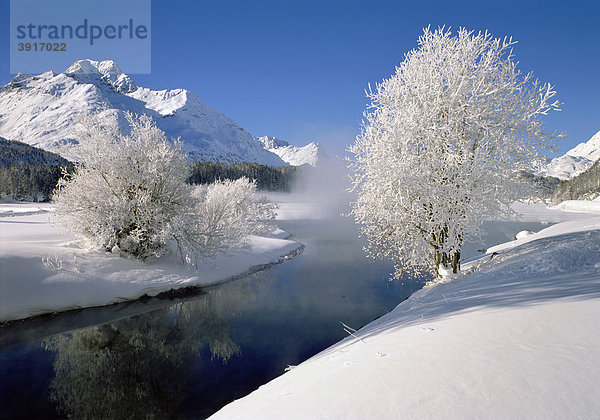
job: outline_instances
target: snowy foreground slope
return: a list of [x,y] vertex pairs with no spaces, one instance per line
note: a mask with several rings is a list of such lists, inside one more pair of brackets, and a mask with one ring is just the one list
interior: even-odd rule
[[[486,255],[464,266],[463,271],[473,271],[450,282],[429,286],[416,293],[389,313],[247,396],[228,405],[210,418],[219,419],[387,419],[410,418],[471,419],[494,418],[597,418],[600,413],[600,234],[600,215],[556,224],[533,235],[489,249]],[[578,210],[573,203],[569,209]]]
[[47,222],[53,205],[35,205],[29,204],[0,204],[0,321],[8,321],[46,313],[103,305],[136,299],[146,294],[150,296],[173,289],[196,285],[203,285],[225,281],[237,276],[256,271],[266,265],[284,261],[301,251],[302,245],[295,241],[283,239],[288,234],[278,229],[267,237],[250,237],[250,249],[232,256],[216,258],[208,265],[201,265],[198,270],[185,268],[175,256],[167,257],[145,263],[99,252],[91,253],[77,247],[77,243],[59,232],[57,228]]

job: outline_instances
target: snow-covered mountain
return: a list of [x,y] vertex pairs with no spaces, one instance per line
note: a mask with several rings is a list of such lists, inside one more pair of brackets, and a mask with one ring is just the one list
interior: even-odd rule
[[589,169],[600,157],[600,130],[587,142],[581,143],[569,151],[564,155],[553,159],[546,167],[539,171],[538,175],[547,176],[552,176],[564,180],[570,179]]
[[0,135],[11,140],[17,140],[51,151],[65,154],[60,145],[74,142],[79,115],[88,111],[103,111],[117,116],[124,126],[124,115],[126,111],[150,115],[159,127],[171,137],[180,137],[184,142],[184,149],[195,160],[208,160],[232,163],[241,162],[255,162],[269,165],[282,166],[286,164],[279,156],[267,150],[250,134],[226,116],[202,102],[196,95],[184,89],[153,90],[139,86],[112,61],[78,60],[62,74],[49,71],[39,75],[18,74],[11,82],[0,88]]
[[314,167],[321,164],[329,158],[321,146],[317,142],[312,142],[302,147],[293,146],[285,141],[275,137],[263,136],[255,139],[262,144],[265,150],[276,154],[285,162],[294,166],[299,166],[307,164]]

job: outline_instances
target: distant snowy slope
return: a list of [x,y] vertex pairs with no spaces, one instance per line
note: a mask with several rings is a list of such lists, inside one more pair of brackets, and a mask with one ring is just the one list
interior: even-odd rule
[[256,139],[265,149],[277,155],[285,162],[294,166],[300,166],[306,164],[314,167],[329,159],[327,155],[319,144],[315,142],[312,142],[302,147],[293,146],[285,141],[274,137],[264,136],[256,138]]
[[204,103],[194,94],[184,89],[153,90],[139,86],[112,61],[79,60],[63,73],[48,72],[38,75],[18,75],[6,85],[0,88],[0,136],[34,145],[46,150],[61,153],[60,145],[74,141],[79,115],[85,112],[103,110],[108,114],[117,115],[122,122],[125,111],[150,115],[169,137],[180,137],[184,142],[184,149],[194,160],[211,160],[231,163],[252,162],[278,166],[287,165],[277,155],[266,150],[254,140],[253,136],[227,117]]
[[570,150],[564,155],[554,159],[542,170],[537,174],[545,176],[552,176],[564,180],[570,179],[583,172],[592,166],[594,162],[600,158],[600,130],[591,139],[584,143],[581,143],[574,148]]

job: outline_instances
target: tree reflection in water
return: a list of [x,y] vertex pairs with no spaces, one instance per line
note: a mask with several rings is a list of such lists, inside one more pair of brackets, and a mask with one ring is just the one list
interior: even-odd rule
[[183,399],[188,382],[187,372],[203,347],[207,344],[211,354],[211,359],[224,363],[242,351],[231,338],[227,318],[235,316],[256,297],[254,287],[273,279],[264,273],[252,277],[258,277],[258,283],[245,280],[224,285],[208,291],[191,302],[180,303],[140,315],[51,337],[43,341],[42,345],[46,350],[55,352],[54,370],[55,376],[51,383],[52,400],[62,414],[78,418],[161,418],[175,416],[179,405]]

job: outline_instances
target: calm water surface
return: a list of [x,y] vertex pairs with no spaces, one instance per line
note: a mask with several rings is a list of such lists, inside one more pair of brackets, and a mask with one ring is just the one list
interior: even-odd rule
[[[204,418],[226,404],[251,392],[261,385],[282,374],[288,365],[296,365],[346,336],[340,322],[358,328],[390,310],[424,284],[424,280],[388,281],[393,265],[383,262],[372,262],[364,257],[355,229],[349,220],[301,221],[279,224],[306,246],[304,253],[290,261],[237,281],[204,289],[192,296],[168,300],[152,299],[26,321],[0,327],[0,418],[147,418]],[[490,223],[488,245],[508,240],[521,229],[540,230],[543,226],[538,223]],[[483,245],[470,245],[465,252],[470,255]]]

